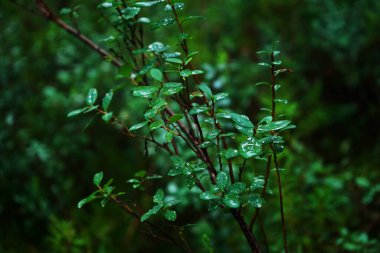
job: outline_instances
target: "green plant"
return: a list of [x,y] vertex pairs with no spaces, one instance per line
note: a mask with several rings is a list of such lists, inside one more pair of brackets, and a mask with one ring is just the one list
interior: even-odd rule
[[[199,53],[190,49],[188,45],[192,37],[184,30],[184,23],[200,18],[196,16],[181,17],[179,13],[184,7],[183,1],[108,1],[100,3],[99,7],[104,11],[104,18],[113,27],[115,32],[104,40],[113,51],[108,52],[96,44],[74,27],[67,24],[53,13],[44,1],[36,0],[41,13],[103,56],[107,60],[119,68],[118,78],[124,78],[128,85],[118,86],[107,92],[100,103],[97,89],[93,88],[88,92],[85,106],[69,113],[69,117],[92,112],[99,114],[106,123],[114,125],[129,137],[139,139],[145,143],[145,155],[166,154],[172,164],[148,176],[146,170],[138,172],[127,182],[133,184],[133,188],[145,189],[141,186],[151,179],[160,179],[162,185],[169,185],[172,181],[179,182],[191,192],[193,199],[198,198],[208,203],[210,212],[223,210],[217,214],[229,213],[235,219],[253,252],[262,252],[259,241],[253,231],[261,208],[271,192],[269,182],[271,169],[273,166],[277,178],[284,245],[284,251],[288,252],[281,177],[278,159],[279,154],[284,151],[284,139],[281,135],[283,131],[294,128],[290,121],[277,113],[276,104],[288,102],[277,97],[277,91],[281,86],[278,82],[278,76],[291,70],[283,67],[278,57],[279,53],[275,42],[271,50],[257,52],[264,60],[258,64],[268,69],[271,78],[269,82],[261,82],[257,84],[268,87],[271,102],[269,108],[262,108],[269,114],[254,120],[255,124],[246,116],[235,112],[221,103],[228,97],[227,93],[214,93],[212,87],[202,80],[203,70],[195,68],[194,60]],[[99,172],[94,175],[93,182],[97,190],[77,204],[79,208],[88,203],[98,199],[103,207],[109,202],[118,205],[130,215],[140,221],[146,229],[145,233],[157,239],[176,245],[186,252],[193,252],[183,235],[184,224],[170,227],[176,235],[150,220],[151,216],[162,214],[165,219],[171,222],[177,221],[177,214],[173,206],[182,200],[165,198],[163,189],[158,189],[153,197],[154,206],[145,212],[139,212],[140,208],[133,204],[134,200],[123,192],[115,193],[111,178],[106,184],[102,184],[103,172]],[[131,91],[130,103],[139,103],[144,107],[144,111],[136,117],[141,121],[136,124],[126,124],[110,106],[115,93],[121,92],[126,89]],[[182,52],[172,51],[167,44],[159,41],[147,43],[147,36],[144,31],[148,25],[153,30],[163,29],[170,26],[176,26],[179,31],[177,35],[178,44]],[[143,15],[153,10],[163,9],[164,13],[156,23]],[[65,9],[64,13],[74,13],[74,10]],[[152,145],[161,151],[151,150]],[[208,242],[209,252],[213,250]]]

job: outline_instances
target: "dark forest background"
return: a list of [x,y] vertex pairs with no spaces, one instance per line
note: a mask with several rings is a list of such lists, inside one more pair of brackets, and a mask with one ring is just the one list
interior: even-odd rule
[[[201,52],[195,59],[195,64],[207,71],[206,78],[215,89],[230,92],[230,106],[254,120],[262,107],[270,101],[264,90],[254,84],[269,77],[258,65],[257,51],[271,47],[273,42],[279,40],[283,62],[295,71],[283,80],[281,95],[289,100],[289,104],[281,109],[298,127],[285,137],[288,141],[288,150],[282,159],[284,171],[285,210],[288,222],[290,252],[380,252],[380,119],[380,1],[368,0],[347,1],[339,0],[286,0],[246,1],[242,0],[212,1],[193,0],[186,3],[185,13],[189,15],[203,15],[205,19],[187,23],[186,28],[191,37],[190,47]],[[125,81],[116,78],[118,70],[64,31],[28,10],[34,4],[26,0],[19,5],[11,1],[1,0],[0,5],[0,247],[0,252],[108,252],[176,252],[176,250],[135,232],[136,223],[114,206],[103,208],[95,204],[77,210],[76,203],[92,191],[91,176],[98,171],[103,169],[108,177],[113,177],[118,188],[144,203],[151,201],[147,192],[154,192],[154,185],[148,185],[145,192],[134,191],[125,181],[138,170],[167,164],[163,158],[146,159],[142,143],[124,137],[116,130],[92,115],[67,119],[67,113],[83,104],[88,89],[95,87],[103,93]],[[192,210],[182,209],[183,220],[192,221],[200,219],[199,225],[189,227],[188,236],[199,252],[208,252],[203,242],[204,235],[212,239],[216,252],[239,252],[239,248],[218,248],[218,241],[232,242],[241,240],[221,221],[214,221],[202,215],[202,211],[196,202]],[[57,13],[63,8],[75,8],[77,15],[74,19],[82,31],[98,43],[109,49],[104,40],[111,30],[96,7],[98,1],[68,1],[49,1]],[[268,239],[272,252],[281,252],[281,237],[280,216],[275,202],[264,206],[265,226],[271,232]],[[128,103],[129,90],[117,94],[111,107],[127,122],[136,122],[139,106]],[[175,45],[175,34],[169,29],[150,34],[149,41],[162,40]],[[72,23],[69,16],[62,14],[63,19]]]

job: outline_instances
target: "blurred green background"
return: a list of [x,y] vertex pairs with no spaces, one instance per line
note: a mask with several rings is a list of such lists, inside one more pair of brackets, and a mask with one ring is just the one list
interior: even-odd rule
[[[289,100],[289,104],[279,109],[290,117],[298,128],[287,135],[288,151],[282,159],[284,171],[285,210],[288,224],[290,252],[380,252],[380,31],[380,1],[370,0],[345,1],[341,0],[326,0],[206,1],[187,1],[183,15],[203,15],[206,19],[186,23],[185,28],[192,37],[190,48],[201,52],[195,59],[195,63],[207,71],[206,78],[215,89],[230,92],[230,107],[256,121],[259,108],[269,102],[266,90],[253,84],[269,78],[259,65],[256,51],[271,47],[273,42],[279,40],[283,62],[295,71],[282,80],[283,86],[280,96]],[[0,252],[108,252],[178,252],[178,250],[144,236],[135,231],[137,224],[114,205],[103,208],[95,204],[77,210],[76,203],[92,191],[91,178],[96,171],[104,170],[107,177],[113,177],[119,190],[125,191],[143,204],[151,201],[147,192],[153,192],[155,187],[149,184],[145,192],[134,191],[125,181],[137,171],[165,164],[165,158],[145,159],[143,144],[123,136],[116,130],[92,115],[75,118],[66,118],[68,112],[81,106],[89,88],[96,87],[102,94],[126,81],[114,78],[119,71],[64,31],[28,10],[35,9],[33,3],[20,1],[20,5],[3,0],[0,7]],[[195,203],[194,211],[184,207],[182,220],[190,223],[200,219],[200,224],[189,229],[189,239],[196,252],[208,252],[203,237],[209,237],[216,252],[246,252],[244,246],[235,244],[241,240],[226,224],[231,221],[205,217],[199,204]],[[74,18],[83,32],[100,44],[110,33],[110,28],[102,18],[96,5],[99,1],[49,1],[55,12],[66,7],[75,8],[78,16]],[[275,199],[263,207],[264,224],[271,252],[281,252],[281,231],[278,207]],[[136,122],[137,105],[128,103],[129,89],[116,94],[112,107],[126,122]],[[170,28],[149,35],[149,41],[161,40],[175,46],[175,35]],[[62,16],[66,21],[72,22],[68,16]]]

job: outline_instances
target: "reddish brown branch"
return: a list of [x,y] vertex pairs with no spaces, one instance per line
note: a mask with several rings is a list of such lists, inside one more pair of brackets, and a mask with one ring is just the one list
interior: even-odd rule
[[92,41],[91,39],[84,35],[78,30],[68,24],[61,19],[51,11],[51,10],[46,3],[42,0],[35,0],[36,5],[43,16],[57,25],[65,30],[69,33],[76,37],[81,41],[101,55],[104,59],[108,59],[111,63],[117,67],[121,67],[123,64],[120,60],[116,58],[107,51]]

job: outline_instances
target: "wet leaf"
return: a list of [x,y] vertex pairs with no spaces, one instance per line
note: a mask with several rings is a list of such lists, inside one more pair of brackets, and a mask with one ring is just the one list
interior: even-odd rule
[[214,139],[219,135],[220,131],[218,129],[214,129],[212,130],[207,134],[207,138],[208,140],[212,140]]
[[106,94],[103,99],[102,102],[102,106],[103,110],[107,112],[109,106],[113,96],[113,91],[111,91],[107,93]]
[[175,221],[177,217],[177,216],[176,212],[172,210],[167,210],[166,212],[165,210],[164,216],[167,220],[171,221]]
[[173,95],[180,92],[184,88],[182,83],[168,82],[170,83],[165,83],[163,88],[162,91],[164,95]]
[[153,197],[153,202],[159,204],[163,202],[164,197],[164,193],[162,189],[158,189]]
[[246,189],[246,184],[243,182],[238,182],[234,183],[234,184],[230,186],[229,191],[230,193],[239,194],[243,193]]
[[148,121],[144,121],[144,122],[139,123],[130,127],[129,130],[132,131],[139,129],[143,127],[148,124]]
[[223,99],[229,96],[229,94],[227,93],[217,93],[219,94],[215,94],[213,97],[214,101],[218,101]]
[[150,124],[150,126],[149,126],[151,131],[153,131],[165,125],[163,120],[159,120],[157,121],[156,121]]
[[72,111],[67,114],[67,117],[72,117],[78,115],[82,113],[86,110],[87,110],[87,107],[86,107],[84,108],[83,108]]
[[203,83],[199,85],[198,88],[205,93],[206,97],[211,98],[212,96],[212,92],[210,88],[207,84]]
[[133,91],[133,96],[147,98],[151,98],[155,95],[153,94],[158,91],[158,87],[154,86],[139,86],[141,87],[136,87]]
[[93,89],[90,89],[87,95],[86,101],[88,106],[89,104],[90,106],[94,104],[97,98],[97,90],[95,88],[91,88]]
[[230,159],[239,155],[239,154],[238,150],[229,148],[229,149],[221,151],[222,156],[227,159]]
[[165,61],[178,64],[182,65],[183,62],[181,62],[183,61],[177,58],[166,58]]
[[259,125],[258,130],[258,131],[263,132],[273,131],[282,129],[289,125],[291,122],[287,120],[282,120],[280,121],[270,122],[269,124],[263,125]]
[[98,198],[99,198],[98,195],[99,191],[97,191],[93,193],[87,197],[78,202],[77,207],[77,208],[81,208],[82,207],[86,204],[91,202]]
[[190,115],[193,115],[205,112],[210,110],[209,107],[205,106],[194,106],[189,112]]
[[240,207],[240,199],[238,195],[230,193],[229,193],[225,195],[223,199],[223,203],[227,205],[228,207],[233,208],[235,209]]
[[180,76],[185,77],[191,76],[192,75],[192,71],[188,69],[187,69],[180,71]]
[[152,78],[160,82],[162,82],[163,77],[163,73],[161,72],[162,71],[156,68],[154,68],[150,70],[150,75],[151,73]]
[[110,113],[107,113],[102,116],[102,120],[106,121],[104,122],[108,122],[112,119],[113,113],[113,112],[108,112]]
[[253,138],[248,138],[245,142],[241,143],[239,150],[239,154],[246,159],[248,159],[252,157],[257,156],[262,152],[262,147],[259,141],[252,137]]
[[177,121],[182,119],[183,117],[183,115],[181,114],[175,114],[169,118],[168,121],[171,123],[177,122]]
[[222,172],[218,173],[218,174],[216,178],[216,182],[219,188],[223,189],[227,187],[230,183],[229,178],[227,174],[228,173]]
[[154,1],[149,1],[137,2],[133,4],[133,6],[140,7],[151,7],[159,4],[163,2],[162,0],[158,0]]
[[200,199],[204,200],[208,200],[217,199],[221,197],[217,195],[216,195],[213,193],[209,191],[208,191],[201,193],[199,196]]
[[97,173],[96,173],[93,178],[93,181],[94,185],[99,186],[103,178],[103,173],[102,171]]

